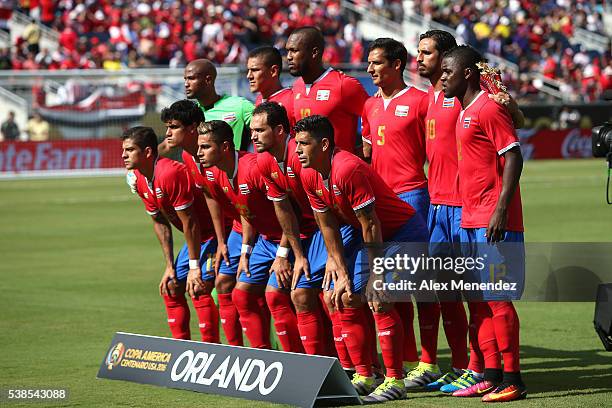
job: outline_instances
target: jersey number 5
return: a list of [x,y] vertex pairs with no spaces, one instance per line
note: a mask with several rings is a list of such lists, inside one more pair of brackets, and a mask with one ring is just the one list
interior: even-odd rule
[[386,125],[380,125],[378,128],[378,129],[377,133],[380,138],[380,140],[377,140],[377,145],[381,146],[385,144],[385,138],[384,133]]

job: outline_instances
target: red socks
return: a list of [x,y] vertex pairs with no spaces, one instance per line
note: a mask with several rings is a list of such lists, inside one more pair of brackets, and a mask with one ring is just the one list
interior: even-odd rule
[[277,291],[266,291],[265,296],[266,302],[274,320],[274,324],[276,333],[284,351],[303,353],[304,351],[300,338],[300,333],[298,332],[297,321],[292,305],[289,293],[284,293]]
[[229,345],[238,346],[243,346],[242,328],[240,324],[238,312],[232,301],[232,294],[231,293],[218,294],[219,310],[219,314],[221,319],[221,323]]
[[484,358],[478,344],[478,329],[476,324],[477,304],[473,302],[468,302],[468,308],[470,312],[469,327],[468,325],[469,333],[469,345],[470,349],[468,369],[478,373],[484,373]]
[[367,317],[364,311],[363,307],[359,308],[345,308],[339,312],[341,317],[342,325],[342,335],[347,346],[351,359],[354,363],[356,372],[360,374],[368,377],[372,376],[371,343],[368,338],[368,329],[366,321]]
[[402,321],[404,332],[403,357],[403,361],[410,362],[415,362],[419,361],[419,358],[417,350],[413,324],[414,314],[413,306],[411,302],[404,302],[400,303],[396,303],[395,307]]
[[219,319],[217,307],[212,296],[209,294],[192,298],[192,302],[195,308],[198,318],[200,330],[203,342],[216,343],[220,343],[219,332]]
[[492,311],[487,302],[478,302],[476,305],[476,314],[474,320],[476,324],[478,343],[484,359],[484,367],[487,369],[501,369],[502,367],[496,338]]
[[182,294],[177,296],[171,297],[165,294],[163,297],[167,313],[167,321],[173,338],[178,339],[183,339],[190,340],[190,327],[189,329],[190,311],[185,296]]
[[504,365],[504,372],[520,372],[519,355],[519,319],[512,302],[505,302],[497,301],[488,303],[492,311],[492,320],[499,350],[502,354]]
[[245,331],[251,347],[258,348],[271,349],[269,330],[270,322],[269,310],[265,307],[261,307],[262,303],[261,300],[264,296],[234,288],[232,292],[232,300],[238,311],[240,318],[240,323]]
[[437,353],[438,331],[440,316],[440,305],[436,302],[417,302],[418,315],[422,353],[420,361],[430,364],[436,364],[437,360]]
[[332,321],[332,325],[333,333],[334,343],[338,356],[341,366],[345,369],[350,369],[355,367],[352,361],[342,333],[342,323],[341,316],[339,310],[329,314]]
[[468,326],[466,313],[462,302],[440,302],[444,330],[451,353],[452,359],[451,366],[454,368],[465,369],[468,365],[467,342]]
[[313,311],[297,312],[297,321],[300,337],[304,348],[307,354],[314,355],[327,355],[327,350],[326,343],[323,341],[324,327],[321,315],[317,308]]
[[404,377],[403,370],[403,352],[402,348],[403,342],[403,328],[401,319],[396,310],[394,308],[389,312],[379,312],[373,313],[378,330],[378,336],[381,347],[383,360],[386,370],[386,376],[401,379]]

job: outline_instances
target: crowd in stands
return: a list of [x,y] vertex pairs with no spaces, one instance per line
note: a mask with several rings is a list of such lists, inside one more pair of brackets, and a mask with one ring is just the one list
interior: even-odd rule
[[[39,46],[41,33],[37,24],[29,25],[12,50],[0,49],[0,69],[42,69],[103,68],[109,70],[157,66],[183,67],[188,61],[198,58],[207,58],[218,64],[243,64],[249,50],[257,45],[270,44],[283,48],[288,35],[297,26],[318,25],[326,36],[325,62],[331,64],[363,62],[365,56],[364,43],[358,30],[355,17],[342,10],[340,0],[223,0],[214,2],[199,0],[0,0],[2,8],[13,1],[18,9],[45,25],[59,32],[59,51],[51,52]],[[500,56],[518,65],[521,75],[504,78],[520,98],[538,94],[538,83],[527,73],[540,72],[544,78],[558,81],[560,91],[567,94],[573,93],[588,101],[599,99],[604,91],[612,88],[612,59],[609,52],[600,53],[569,42],[577,26],[604,35],[601,2],[594,0],[573,1],[561,0],[482,0],[478,1],[414,0],[415,12],[456,29],[459,36],[479,50]],[[364,6],[385,17],[399,21],[403,18],[402,0],[352,0],[354,4]]]
[[570,40],[578,27],[602,35],[606,35],[602,15],[602,2],[594,0],[571,1],[565,0],[483,0],[477,1],[415,0],[415,11],[432,20],[456,29],[465,42],[481,51],[502,57],[518,65],[521,76],[512,79],[519,96],[538,93],[533,80],[526,73],[539,72],[547,79],[559,81],[561,93],[581,95],[586,101],[598,100],[604,91],[612,89],[612,59],[609,51],[602,53],[589,49],[588,44],[571,44]]

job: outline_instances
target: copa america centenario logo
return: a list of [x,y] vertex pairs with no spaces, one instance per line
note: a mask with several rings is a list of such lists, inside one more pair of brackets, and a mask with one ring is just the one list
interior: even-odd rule
[[106,359],[106,363],[108,370],[111,370],[120,363],[122,359],[125,352],[125,347],[123,343],[119,342],[110,350],[108,354]]

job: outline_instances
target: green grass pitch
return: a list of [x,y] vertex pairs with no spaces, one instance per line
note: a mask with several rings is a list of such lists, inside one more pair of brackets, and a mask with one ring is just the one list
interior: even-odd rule
[[[163,270],[162,257],[148,217],[137,197],[130,195],[122,177],[0,181],[1,268],[0,293],[0,388],[31,387],[67,387],[71,391],[69,400],[52,406],[93,407],[235,407],[264,406],[268,404],[123,382],[96,379],[96,373],[115,330],[168,337],[163,304],[157,293],[158,281]],[[612,353],[605,353],[592,328],[594,303],[523,303],[517,305],[521,320],[522,366],[529,393],[528,399],[512,406],[589,407],[610,406],[612,399]],[[605,162],[600,160],[526,162],[522,183],[527,241],[612,241],[612,207],[605,205]],[[441,407],[475,407],[483,404],[476,400],[464,400],[427,393],[413,393],[407,401],[390,403],[386,406]],[[440,338],[440,363],[443,368],[449,365],[449,352],[442,332]],[[19,404],[2,401],[3,406],[32,406],[32,403]],[[199,334],[194,324],[191,332]]]

